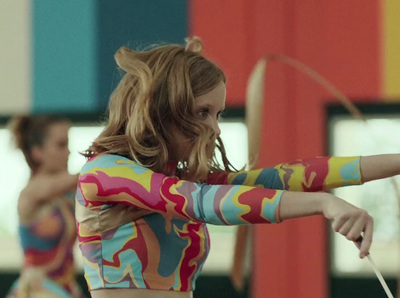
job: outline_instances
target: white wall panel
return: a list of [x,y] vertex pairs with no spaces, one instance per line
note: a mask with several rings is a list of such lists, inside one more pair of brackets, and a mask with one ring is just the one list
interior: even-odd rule
[[31,40],[31,12],[29,0],[0,0],[0,115],[7,115],[29,111],[31,98]]

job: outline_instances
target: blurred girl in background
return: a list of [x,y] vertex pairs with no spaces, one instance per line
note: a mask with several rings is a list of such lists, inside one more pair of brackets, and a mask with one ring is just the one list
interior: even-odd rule
[[10,128],[16,145],[22,152],[31,171],[30,179],[18,198],[19,233],[24,259],[20,277],[14,283],[7,297],[59,297],[72,298],[83,297],[75,279],[75,272],[73,256],[73,248],[76,238],[76,233],[74,211],[74,197],[78,176],[68,174],[68,161],[70,152],[68,148],[68,135],[70,124],[66,119],[59,118],[52,116],[15,116],[10,123]]

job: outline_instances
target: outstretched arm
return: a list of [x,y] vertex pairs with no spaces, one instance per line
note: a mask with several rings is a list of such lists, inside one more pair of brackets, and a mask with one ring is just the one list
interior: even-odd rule
[[331,224],[334,231],[341,234],[351,241],[356,241],[363,234],[363,239],[360,250],[361,259],[367,255],[372,242],[373,228],[373,219],[366,211],[355,206],[329,193],[313,193],[291,192],[283,192],[280,205],[280,216],[281,220],[320,214],[323,214],[327,219],[331,220]]
[[278,208],[283,191],[248,186],[234,185],[212,185],[195,183],[151,171],[124,157],[115,155],[103,155],[91,159],[82,169],[78,184],[77,201],[82,205],[88,208],[99,208],[104,205],[125,204],[144,210],[159,213],[167,217],[175,217],[193,221],[206,222],[219,225],[246,224],[251,223],[267,223],[279,221]]
[[360,163],[360,157],[356,156],[354,157],[319,157],[303,159],[299,159],[291,162],[283,163],[276,165],[275,167],[234,173],[230,173],[227,179],[227,183],[232,184],[236,184],[257,186],[266,188],[279,189],[294,191],[313,192],[318,191],[326,191],[338,187],[349,185],[354,185],[361,184]]
[[230,225],[264,223],[272,223],[288,219],[320,214],[331,220],[334,230],[339,232],[351,240],[355,240],[364,232],[364,239],[361,251],[363,257],[368,251],[372,237],[372,218],[364,211],[328,193],[306,193],[268,189],[239,185],[218,185],[200,184],[165,176],[138,165],[134,162],[124,157],[113,155],[104,155],[91,159],[84,167],[80,177],[77,195],[77,201],[88,208],[100,208],[104,205],[113,204],[126,204],[145,210],[162,214],[167,217],[175,217],[195,221],[206,222],[219,225]]
[[[274,167],[228,174],[225,183],[230,184],[257,186],[267,188],[309,192],[320,191],[327,191],[339,187],[349,185],[355,185],[400,174],[400,154],[384,154],[382,155],[377,155],[357,157],[321,157],[302,159],[291,162],[279,164]],[[221,176],[218,180],[222,181]]]
[[400,174],[400,154],[382,154],[384,155],[362,156],[361,159],[361,171],[362,183],[375,180],[394,176]]

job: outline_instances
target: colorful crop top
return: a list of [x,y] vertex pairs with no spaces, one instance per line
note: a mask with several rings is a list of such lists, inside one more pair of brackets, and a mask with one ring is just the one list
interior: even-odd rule
[[31,268],[37,268],[44,272],[45,276],[59,285],[67,292],[72,295],[76,292],[75,271],[73,253],[73,246],[76,239],[74,208],[74,195],[71,191],[63,197],[55,198],[39,210],[32,221],[28,223],[21,223],[19,227],[19,233],[24,254],[24,269]]
[[321,157],[281,164],[275,167],[245,172],[211,174],[205,183],[195,183],[151,171],[124,157],[116,155],[100,155],[91,158],[82,169],[78,185],[76,210],[77,230],[84,263],[85,277],[90,290],[105,288],[140,288],[182,291],[191,291],[207,257],[210,246],[206,223],[221,225],[231,225],[279,222],[279,201],[284,190],[301,191],[319,191],[341,186],[361,183],[359,157]]

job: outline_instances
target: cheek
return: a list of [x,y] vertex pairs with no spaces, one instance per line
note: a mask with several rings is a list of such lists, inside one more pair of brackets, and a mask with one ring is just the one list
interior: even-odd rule
[[64,160],[66,159],[66,155],[65,153],[66,151],[61,149],[57,146],[53,146],[47,151],[48,153],[48,157],[54,159],[52,160],[58,160],[53,162],[58,163],[65,161]]
[[188,142],[188,139],[184,133],[177,129],[175,129],[172,134],[172,138],[173,144],[176,146],[182,145]]

